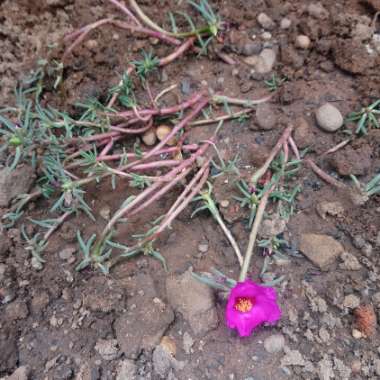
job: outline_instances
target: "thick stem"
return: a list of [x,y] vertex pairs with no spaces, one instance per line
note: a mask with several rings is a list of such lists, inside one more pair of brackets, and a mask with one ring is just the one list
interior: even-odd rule
[[271,193],[272,189],[268,189],[261,199],[255,218],[249,238],[249,241],[242,268],[240,273],[239,280],[241,282],[245,281],[249,268],[254,249],[259,227],[262,221],[264,215],[265,209],[267,205],[270,193]]
[[243,110],[238,112],[220,116],[218,117],[208,119],[200,120],[189,123],[189,126],[197,126],[213,124],[218,123],[221,121],[224,121],[238,118],[241,116],[247,115],[252,112],[253,112],[253,109],[246,109],[248,110]]
[[261,178],[267,171],[271,163],[277,155],[281,149],[283,145],[288,139],[293,129],[293,126],[288,126],[285,130],[280,138],[277,143],[272,150],[269,156],[263,165],[260,169],[256,171],[251,180],[252,185],[256,185],[257,183]]
[[180,46],[172,53],[166,57],[165,58],[161,58],[159,62],[159,66],[164,66],[172,62],[186,52],[194,43],[196,39],[195,37],[191,37],[184,43]]
[[345,140],[333,147],[328,150],[322,154],[322,156],[330,154],[335,152],[342,148],[348,144],[352,141],[351,139],[347,139]]
[[109,0],[109,1],[124,12],[130,19],[136,23],[136,25],[141,26],[141,24],[140,22],[128,8],[123,4],[116,0]]
[[225,224],[218,210],[214,215],[218,223],[219,224],[230,243],[234,250],[238,260],[240,267],[242,267],[243,263],[243,258],[239,247],[235,239],[230,231]]
[[131,7],[139,17],[147,26],[156,31],[169,36],[173,34],[169,32],[159,26],[155,23],[144,13],[135,0],[129,0],[130,5]]
[[[195,151],[200,147],[196,144],[188,144],[190,145],[185,145],[180,148],[182,149],[180,149],[176,147],[172,147],[164,149],[159,150],[155,155],[158,155],[170,153],[175,153],[181,151],[181,150],[186,151]],[[97,158],[97,161],[110,161],[119,160],[124,157],[128,158],[137,158],[137,155],[134,153],[128,153],[124,154],[117,154],[100,157]],[[144,152],[143,154],[143,158],[146,153],[148,152]]]
[[51,236],[66,220],[73,212],[74,211],[66,211],[56,222],[45,234],[42,239],[46,242]]
[[346,185],[338,181],[334,178],[326,173],[315,164],[313,160],[309,159],[306,159],[306,162],[313,171],[321,178],[326,182],[333,186],[337,188],[346,188]]
[[[178,113],[187,109],[191,107],[195,104],[199,102],[205,95],[201,93],[202,94],[197,94],[193,96],[189,99],[178,105],[160,109],[151,109],[139,110],[140,117],[149,116],[164,116]],[[135,117],[135,111],[123,111],[125,112],[111,113],[107,113],[106,116],[111,117],[120,117],[124,118]]]
[[160,198],[172,188],[181,180],[187,176],[190,172],[192,168],[191,167],[185,170],[172,181],[168,183],[143,204],[136,209],[132,211],[128,214],[130,216],[129,217],[134,215],[140,212],[155,201],[159,199]]
[[234,98],[222,95],[214,95],[212,98],[212,102],[216,103],[217,104],[225,104],[225,103],[246,107],[251,107],[268,101],[273,97],[273,93],[272,95],[266,96],[266,97],[255,100],[251,100],[236,98]]

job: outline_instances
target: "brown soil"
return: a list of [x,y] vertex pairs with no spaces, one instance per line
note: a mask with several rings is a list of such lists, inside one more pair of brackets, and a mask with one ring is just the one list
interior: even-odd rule
[[[137,369],[136,379],[159,379],[152,354],[153,346],[129,355],[140,343],[121,339],[119,329],[128,313],[142,301],[137,297],[142,291],[143,301],[157,299],[168,304],[165,285],[167,277],[183,273],[191,266],[197,271],[208,271],[213,266],[236,279],[238,266],[229,244],[211,216],[205,212],[190,219],[192,210],[187,209],[161,238],[157,247],[167,260],[168,274],[157,260],[149,258],[134,258],[116,267],[107,278],[89,269],[77,274],[74,269],[80,258],[75,235],[78,229],[87,238],[93,233],[100,233],[106,222],[99,214],[105,206],[114,212],[131,192],[127,181],[119,181],[114,192],[109,182],[87,188],[86,199],[93,207],[97,222],[93,223],[83,215],[70,219],[51,239],[44,255],[46,261],[42,271],[33,270],[18,229],[27,219],[2,235],[11,245],[5,254],[0,255],[0,317],[0,377],[11,374],[17,367],[30,366],[32,379],[116,379],[123,361],[130,358]],[[285,280],[277,286],[283,317],[275,327],[263,327],[246,339],[241,339],[225,327],[223,312],[225,301],[219,297],[215,300],[219,323],[204,335],[195,333],[180,313],[168,314],[163,321],[156,321],[156,312],[147,306],[146,317],[132,322],[137,330],[150,332],[154,323],[162,322],[165,328],[161,334],[173,338],[177,351],[175,357],[183,366],[174,366],[167,378],[176,379],[380,379],[379,328],[370,337],[358,339],[351,334],[356,325],[353,310],[341,306],[346,295],[355,294],[362,305],[371,304],[380,320],[380,241],[380,196],[374,196],[363,206],[355,206],[345,191],[337,191],[317,177],[305,165],[296,180],[302,187],[295,212],[286,227],[285,236],[293,250],[297,250],[299,239],[302,233],[319,233],[335,237],[361,264],[360,270],[352,271],[342,267],[340,259],[326,272],[321,272],[305,257],[291,257],[288,265],[270,265],[271,275],[285,275]],[[369,50],[370,41],[354,39],[357,23],[369,25],[379,5],[379,1],[321,1],[329,16],[318,19],[307,12],[307,0],[287,1],[214,1],[210,2],[231,28],[223,43],[218,43],[215,49],[222,49],[240,62],[235,67],[224,63],[212,51],[205,58],[189,53],[156,74],[150,84],[155,94],[174,83],[179,84],[178,96],[186,98],[186,88],[191,93],[207,87],[231,96],[252,99],[267,93],[264,78],[255,78],[239,51],[254,34],[260,42],[262,31],[255,18],[261,11],[266,13],[277,23],[267,44],[278,52],[274,73],[288,78],[270,104],[279,119],[275,127],[268,131],[250,129],[256,118],[242,122],[225,123],[216,144],[226,162],[239,155],[239,169],[247,177],[276,142],[284,126],[302,116],[309,125],[295,136],[297,144],[311,147],[309,154],[324,169],[348,184],[347,174],[355,174],[365,183],[380,171],[380,132],[374,129],[328,157],[320,155],[346,138],[345,132],[325,133],[317,126],[313,112],[327,100],[336,105],[344,116],[364,105],[380,98],[380,54]],[[0,105],[12,105],[14,87],[43,57],[58,58],[63,54],[62,37],[71,30],[119,12],[107,2],[92,0],[43,0],[36,2],[24,0],[0,0],[0,72],[1,78]],[[61,92],[45,91],[42,102],[71,111],[74,103],[92,96],[102,98],[108,88],[117,83],[128,62],[137,57],[140,50],[153,48],[157,56],[167,56],[171,47],[107,26],[90,34],[89,39],[97,43],[84,43],[76,49],[65,68]],[[220,209],[243,250],[247,243],[247,211],[238,208],[232,175],[221,177],[213,183],[217,201],[229,200],[229,207]],[[134,219],[132,224],[118,228],[117,240],[122,242],[135,232],[141,232],[151,220],[167,210],[172,194]],[[293,351],[270,354],[264,349],[263,340],[276,333],[284,334],[287,350],[299,350],[305,363],[286,364]],[[154,21],[164,23],[164,12],[186,6],[173,0],[145,1],[140,2]],[[101,339],[108,340],[116,339],[121,351],[108,361],[95,347]],[[36,219],[46,219],[49,201],[41,200],[30,206],[26,216]],[[321,217],[317,207],[326,202],[339,202],[344,210],[340,213]],[[215,127],[193,128],[190,140],[197,141],[210,137]],[[298,33],[311,37],[311,49],[297,50],[293,44]],[[257,280],[264,261],[258,249],[250,273]],[[58,254],[67,247],[75,247],[75,262],[62,261]],[[190,334],[195,344],[188,353],[183,345],[184,333]],[[278,25],[285,16],[293,21],[290,29],[284,30]],[[208,243],[207,253],[198,253],[198,244]],[[326,310],[317,308],[320,298],[326,302]],[[329,363],[335,376],[327,377]],[[166,101],[169,105],[176,101],[168,96]],[[251,152],[254,145],[261,153]]]

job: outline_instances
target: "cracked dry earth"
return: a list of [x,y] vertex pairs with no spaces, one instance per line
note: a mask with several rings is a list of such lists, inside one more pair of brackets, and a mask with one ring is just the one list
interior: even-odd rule
[[[212,379],[229,380],[338,379],[380,379],[380,336],[378,322],[380,314],[380,196],[376,195],[363,205],[358,205],[343,191],[332,188],[304,166],[295,181],[302,186],[293,216],[285,224],[269,211],[260,232],[261,237],[281,234],[289,243],[287,259],[273,261],[264,277],[269,281],[284,274],[284,280],[276,286],[283,315],[277,326],[259,328],[250,338],[241,339],[224,325],[224,298],[194,280],[190,270],[207,271],[213,266],[236,279],[238,267],[231,248],[211,216],[202,213],[191,220],[191,209],[186,210],[160,240],[158,248],[167,261],[168,272],[156,261],[147,257],[135,258],[118,266],[107,276],[88,270],[78,273],[74,269],[81,256],[75,237],[78,229],[85,237],[101,230],[109,213],[116,210],[129,190],[128,183],[120,182],[114,193],[107,183],[87,188],[87,200],[93,207],[97,222],[93,223],[83,216],[70,219],[54,234],[44,254],[45,262],[42,268],[34,268],[20,233],[20,224],[0,233],[0,378],[10,380],[87,380]],[[238,168],[247,176],[263,163],[285,125],[294,123],[294,138],[300,150],[309,147],[309,154],[328,173],[348,184],[351,173],[365,183],[380,171],[380,130],[374,129],[329,156],[322,154],[346,138],[344,127],[333,131],[334,123],[321,128],[316,119],[317,110],[328,101],[343,117],[380,97],[380,22],[371,22],[380,8],[379,1],[345,1],[215,0],[210,2],[231,28],[218,48],[239,62],[232,66],[222,62],[214,55],[199,57],[189,53],[158,73],[152,86],[155,93],[174,83],[178,84],[181,99],[204,87],[236,97],[255,98],[267,93],[265,82],[275,75],[287,78],[271,101],[258,109],[253,117],[241,123],[227,122],[218,138],[217,146],[226,161],[239,154]],[[109,3],[98,0],[1,0],[0,5],[0,103],[2,107],[13,103],[13,87],[35,66],[38,59],[54,54],[59,57],[62,36],[76,28],[117,12]],[[64,77],[65,96],[47,91],[43,101],[70,110],[75,101],[102,94],[118,81],[118,76],[141,49],[152,46],[157,56],[164,56],[168,48],[108,27],[92,33],[87,41],[77,49]],[[247,210],[241,209],[233,197],[236,193],[233,175],[225,175],[214,181],[215,197],[225,220],[244,250],[247,243]],[[7,213],[7,202],[32,188],[34,177],[29,168],[20,167],[11,180],[1,168],[0,187],[1,214]],[[148,14],[159,23],[165,23],[164,12],[186,6],[183,1],[140,1]],[[144,226],[145,221],[164,210],[171,199],[166,199],[136,218],[133,224],[118,230],[120,240]],[[25,218],[43,219],[50,204],[45,199],[29,205],[23,222],[32,233],[36,229]],[[249,274],[257,281],[263,264],[262,253],[258,248]],[[214,126],[193,129],[191,139],[198,141],[208,137]],[[50,51],[55,43],[59,51]]]

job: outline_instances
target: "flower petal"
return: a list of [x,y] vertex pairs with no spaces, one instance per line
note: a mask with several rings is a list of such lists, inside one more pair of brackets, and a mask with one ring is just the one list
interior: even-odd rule
[[[231,290],[226,309],[226,318],[227,326],[233,329],[236,328],[238,331],[240,336],[249,336],[256,327],[266,322],[273,323],[279,320],[281,316],[281,311],[276,302],[276,298],[277,298],[275,289],[261,286],[249,280],[239,283]],[[238,299],[244,297],[251,298],[253,302],[253,306],[251,310],[246,312],[240,312],[235,306]]]

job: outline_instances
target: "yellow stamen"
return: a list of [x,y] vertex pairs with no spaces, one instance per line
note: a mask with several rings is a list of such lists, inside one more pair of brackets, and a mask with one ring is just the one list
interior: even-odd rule
[[253,308],[253,303],[251,299],[246,297],[239,297],[241,298],[237,298],[236,301],[235,306],[234,304],[235,309],[243,313],[248,312]]

